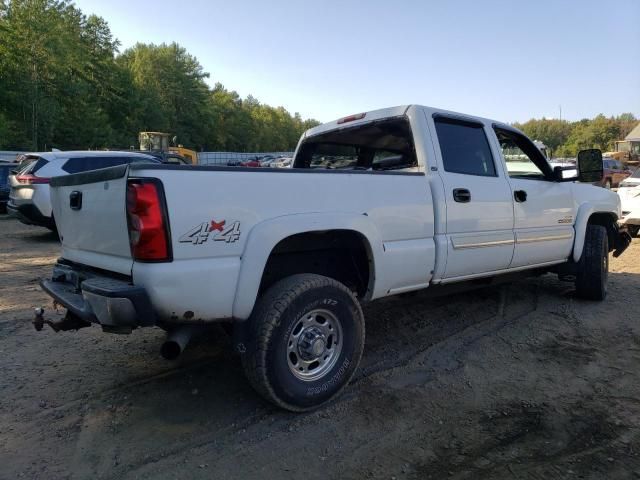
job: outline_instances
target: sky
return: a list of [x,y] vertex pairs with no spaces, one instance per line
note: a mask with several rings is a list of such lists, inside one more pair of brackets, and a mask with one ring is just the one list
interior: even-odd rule
[[167,0],[76,0],[76,5],[86,14],[94,13],[106,19],[123,50],[138,43],[177,42],[198,59],[205,71],[210,73],[209,84],[220,83],[244,97],[251,94],[261,102],[325,122],[353,113],[402,104],[422,104],[511,122],[543,117],[564,119],[573,120],[631,112],[640,118],[640,0],[312,0],[232,0],[185,0],[173,3]]

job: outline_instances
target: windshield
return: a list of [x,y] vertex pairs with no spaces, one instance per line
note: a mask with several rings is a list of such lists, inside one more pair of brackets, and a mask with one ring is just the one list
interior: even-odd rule
[[410,126],[408,121],[405,117],[388,119],[346,129],[334,130],[311,137],[303,142],[295,159],[295,168],[301,168],[355,170],[396,170],[416,167],[417,163]]

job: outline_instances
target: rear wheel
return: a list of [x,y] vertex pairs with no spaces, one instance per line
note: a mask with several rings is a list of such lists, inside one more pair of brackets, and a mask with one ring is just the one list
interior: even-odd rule
[[330,278],[312,274],[298,274],[284,279],[272,286],[258,302],[249,321],[250,340],[242,357],[243,367],[252,386],[266,399],[283,408],[293,411],[307,411],[318,407],[338,394],[346,385],[358,366],[364,346],[364,320],[361,308],[353,293],[342,284]]
[[639,232],[640,232],[640,226],[638,225],[629,225],[628,228],[629,233],[633,238],[637,237]]
[[577,294],[582,298],[592,300],[605,300],[607,293],[607,286],[609,259],[608,238],[606,228],[599,225],[588,225],[587,227],[584,246],[580,260],[577,265],[576,286]]

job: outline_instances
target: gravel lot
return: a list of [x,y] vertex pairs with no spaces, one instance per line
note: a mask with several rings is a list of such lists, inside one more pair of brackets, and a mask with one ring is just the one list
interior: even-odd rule
[[574,299],[571,286],[550,275],[474,292],[430,299],[421,294],[383,300],[366,306],[367,340],[361,368],[345,393],[329,406],[305,416],[284,412],[261,400],[249,386],[221,328],[196,341],[177,362],[167,362],[158,355],[163,331],[147,328],[126,336],[105,334],[95,327],[73,332],[35,331],[31,324],[33,307],[51,305],[36,283],[40,277],[47,276],[60,250],[55,236],[44,229],[24,226],[4,216],[0,216],[0,366],[0,478],[82,479],[289,478],[319,479],[404,478],[427,479],[640,478],[640,301],[640,240],[611,263],[610,294],[606,303],[591,303]]

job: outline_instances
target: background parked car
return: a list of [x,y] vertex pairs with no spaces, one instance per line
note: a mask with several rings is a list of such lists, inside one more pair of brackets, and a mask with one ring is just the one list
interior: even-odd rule
[[271,167],[273,166],[273,162],[277,160],[277,157],[271,156],[272,155],[268,155],[263,157],[259,160],[260,162],[260,166],[263,167]]
[[617,192],[621,201],[622,216],[618,223],[626,226],[630,234],[635,237],[640,233],[640,168],[630,176],[620,182],[619,187]]
[[274,168],[287,168],[291,167],[293,158],[289,157],[278,157],[272,162],[271,162],[270,166]]
[[260,161],[261,157],[252,157],[244,161],[240,162],[240,166],[247,167],[260,167],[261,165]]
[[6,208],[9,196],[10,188],[10,184],[9,177],[11,172],[16,166],[16,164],[12,162],[8,162],[0,161],[0,213],[6,213]]
[[602,180],[594,184],[595,185],[604,187],[608,189],[613,188],[617,188],[624,179],[630,176],[632,172],[630,171],[628,166],[624,165],[619,161],[609,157],[603,157],[603,176]]
[[11,185],[7,210],[10,215],[29,225],[43,226],[55,231],[56,229],[49,192],[49,184],[52,177],[60,176],[135,162],[162,163],[158,159],[150,155],[132,152],[102,151],[71,151],[65,152],[57,151],[29,154],[30,158],[26,161],[21,163],[22,167],[9,177]]

